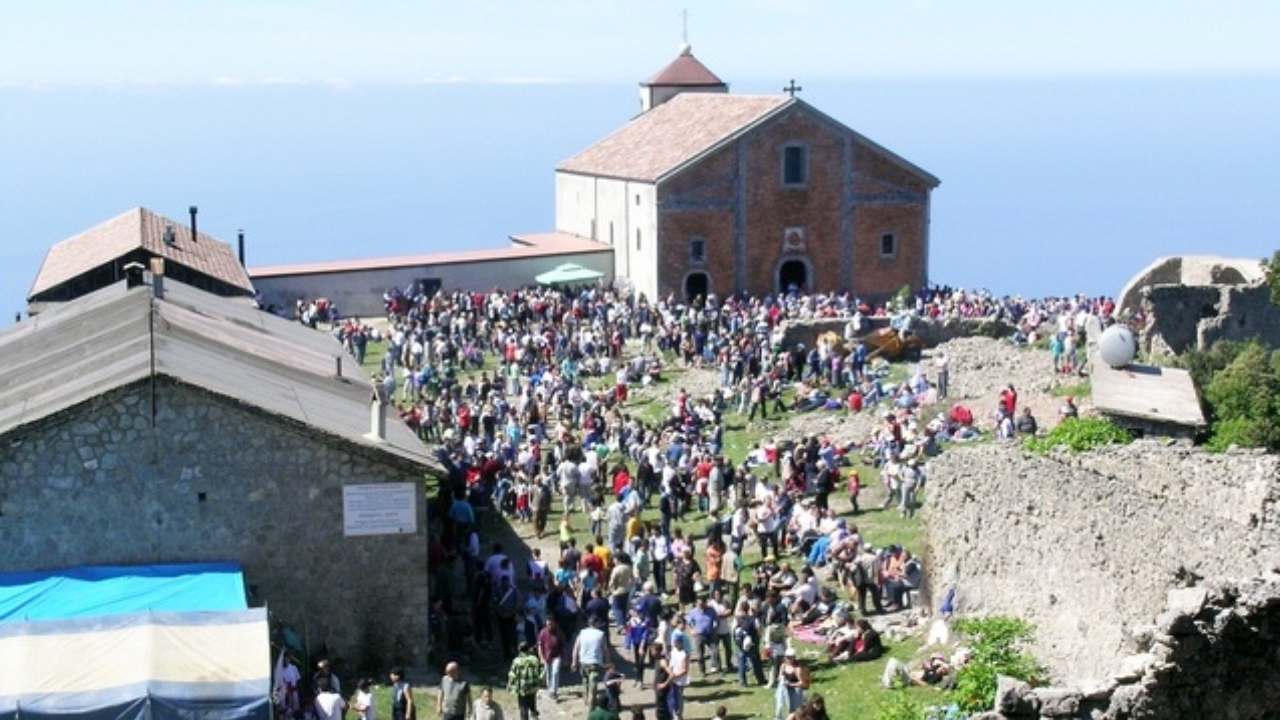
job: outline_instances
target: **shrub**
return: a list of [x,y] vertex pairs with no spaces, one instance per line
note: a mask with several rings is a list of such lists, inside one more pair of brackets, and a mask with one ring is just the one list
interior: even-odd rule
[[1043,454],[1059,446],[1064,446],[1077,453],[1110,444],[1126,444],[1132,441],[1132,436],[1129,431],[1104,418],[1089,417],[1087,418],[1068,418],[1043,436],[1028,438],[1025,443],[1025,447],[1032,452]]
[[1280,353],[1271,353],[1255,341],[1243,345],[1228,365],[1214,373],[1203,393],[1211,411],[1212,425],[1209,449],[1222,450],[1233,444],[1246,447],[1280,448]]
[[906,284],[899,289],[892,298],[892,302],[899,308],[910,308],[913,304],[913,298],[914,294],[910,285]]
[[1040,683],[1046,671],[1024,647],[1033,634],[1033,626],[1019,618],[997,617],[958,620],[953,626],[956,631],[969,637],[972,642],[972,658],[958,672],[953,697],[963,712],[979,712],[993,707],[997,686],[997,675],[1004,675],[1025,681],[1034,686]]
[[1215,343],[1207,350],[1188,350],[1176,359],[1175,365],[1187,370],[1198,388],[1207,388],[1215,374],[1229,366],[1250,343],[1223,340]]
[[1276,250],[1273,254],[1269,261],[1264,259],[1263,263],[1267,281],[1270,288],[1270,296],[1273,303],[1280,304],[1280,250]]

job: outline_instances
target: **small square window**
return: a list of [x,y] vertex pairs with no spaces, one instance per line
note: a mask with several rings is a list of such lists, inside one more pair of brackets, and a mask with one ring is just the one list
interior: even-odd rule
[[706,243],[704,239],[698,238],[690,240],[690,260],[695,263],[700,263],[705,262],[705,255]]
[[880,242],[880,253],[882,257],[892,257],[896,255],[897,248],[895,235],[891,233],[886,233],[881,235]]
[[793,186],[802,185],[807,182],[807,165],[806,148],[799,145],[789,145],[784,148],[783,185]]

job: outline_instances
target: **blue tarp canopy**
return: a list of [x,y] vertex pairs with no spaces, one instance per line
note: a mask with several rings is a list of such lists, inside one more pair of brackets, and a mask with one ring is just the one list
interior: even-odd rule
[[66,570],[0,574],[0,623],[99,616],[146,611],[169,612],[244,610],[247,606],[242,569],[234,563],[195,564],[78,567]]
[[268,720],[270,713],[270,650],[266,610],[246,608],[243,575],[236,564],[88,567],[56,572],[0,574],[0,720],[18,720],[30,717],[85,720]]

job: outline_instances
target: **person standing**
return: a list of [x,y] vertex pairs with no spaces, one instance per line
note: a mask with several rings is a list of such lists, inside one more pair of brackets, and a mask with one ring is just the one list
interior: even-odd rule
[[469,720],[504,720],[504,712],[500,705],[493,701],[492,692],[492,688],[486,687],[481,692],[480,699],[474,704],[473,713]]
[[538,639],[538,653],[544,667],[544,675],[546,679],[547,689],[552,699],[558,701],[559,697],[560,675],[561,666],[563,661],[564,638],[554,617],[548,617]]
[[544,681],[545,675],[543,664],[534,653],[533,645],[527,642],[521,644],[518,655],[512,663],[508,677],[508,690],[516,697],[521,720],[535,719],[540,718],[537,707],[537,693]]
[[533,519],[536,538],[540,540],[544,534],[548,517],[552,506],[551,490],[543,479],[539,477],[535,482],[532,493]]
[[775,705],[774,720],[785,720],[789,714],[799,708],[804,702],[805,690],[809,687],[810,679],[808,669],[799,662],[796,652],[793,648],[788,648],[785,652],[779,676],[779,680],[775,695]]
[[336,691],[328,678],[322,678],[316,685],[317,695],[314,702],[315,713],[318,720],[341,720],[347,705],[341,696]]
[[671,720],[671,714],[669,704],[672,683],[670,668],[664,652],[664,645],[659,641],[650,646],[651,650],[651,661],[654,667],[654,703],[656,720]]
[[358,681],[356,694],[350,707],[358,713],[359,720],[376,720],[376,707],[374,699],[371,692],[372,682],[369,678],[365,678]]
[[414,716],[414,701],[410,684],[405,680],[403,670],[398,667],[392,669],[389,674],[392,692],[391,699],[392,720],[411,720]]
[[680,720],[683,716],[683,697],[685,688],[689,682],[690,658],[684,643],[673,641],[669,657],[668,667],[671,675],[669,689],[668,704],[673,720]]
[[608,661],[609,655],[607,636],[598,620],[593,620],[590,625],[579,632],[573,650],[573,670],[581,672],[584,685],[584,701],[590,709],[604,664]]
[[738,673],[740,685],[747,688],[747,667],[750,666],[759,685],[767,685],[760,658],[760,645],[761,637],[758,620],[752,611],[749,600],[744,597],[739,602],[735,616],[734,639],[738,649]]
[[499,581],[496,609],[498,632],[503,658],[507,660],[513,659],[516,655],[517,639],[516,619],[518,608],[518,591],[507,576],[501,575]]
[[469,683],[461,678],[460,665],[456,662],[449,662],[446,666],[444,675],[441,679],[440,689],[437,698],[437,710],[442,720],[467,720],[471,707],[470,687]]
[[949,385],[949,360],[945,354],[939,354],[935,362],[937,370],[936,377],[937,399],[940,401],[947,398]]

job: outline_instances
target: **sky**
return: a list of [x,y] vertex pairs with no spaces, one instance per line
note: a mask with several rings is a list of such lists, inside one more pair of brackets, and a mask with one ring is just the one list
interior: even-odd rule
[[201,206],[201,228],[231,242],[240,227],[249,233],[249,266],[502,246],[510,233],[546,230],[553,225],[552,168],[637,112],[637,83],[675,57],[685,8],[693,51],[738,92],[776,92],[794,76],[808,102],[944,179],[932,200],[931,271],[935,280],[1022,294],[1111,293],[1153,257],[1182,252],[1261,257],[1280,244],[1280,52],[1274,49],[1280,2],[1096,2],[1048,3],[917,0],[887,3],[744,0],[737,2],[370,2],[109,1],[0,3],[0,313],[17,311],[49,245],[139,204],[183,221],[188,204]]
[[681,40],[681,11],[689,10],[689,40],[699,54],[720,58],[718,72],[737,78],[785,74],[802,78],[888,76],[1032,76],[1152,73],[1269,73],[1280,69],[1275,33],[1280,26],[1280,3],[1272,1],[1080,0],[1056,3],[1015,0],[902,0],[897,2],[786,0],[742,0],[715,2],[544,0],[537,2],[381,0],[377,2],[238,0],[42,0],[5,3],[0,11],[0,83],[23,86],[49,84],[286,83],[557,82],[618,82],[636,79],[636,68],[659,64]]

